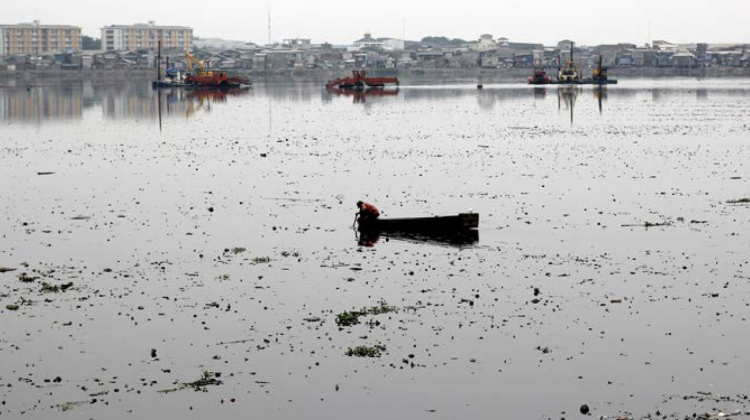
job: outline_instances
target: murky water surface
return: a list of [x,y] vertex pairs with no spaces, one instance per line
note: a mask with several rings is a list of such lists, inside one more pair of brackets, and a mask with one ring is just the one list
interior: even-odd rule
[[[312,83],[288,86],[258,84],[246,92],[152,91],[147,82],[124,85],[51,85],[0,89],[0,267],[16,270],[0,273],[0,418],[59,419],[269,418],[370,419],[515,419],[580,418],[580,406],[587,403],[593,416],[675,416],[748,410],[750,285],[750,206],[732,201],[750,197],[750,81],[627,81],[607,89],[532,88],[519,85],[404,86],[397,92],[354,95],[326,92]],[[478,239],[459,244],[408,237],[359,238],[351,228],[357,199],[373,202],[390,217],[477,212],[481,215]],[[365,309],[357,325],[337,325],[337,314]],[[346,356],[358,346],[369,346],[378,357]]]

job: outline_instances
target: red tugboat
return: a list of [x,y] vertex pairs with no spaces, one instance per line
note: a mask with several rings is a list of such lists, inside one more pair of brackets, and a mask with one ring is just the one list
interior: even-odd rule
[[360,71],[354,70],[352,77],[340,78],[330,81],[326,84],[326,88],[350,89],[363,90],[369,88],[382,88],[389,84],[399,85],[399,80],[395,77],[367,77],[365,70]]
[[249,85],[249,81],[247,78],[234,76],[229,76],[224,72],[205,72],[207,73],[192,75],[187,75],[185,78],[185,83],[197,86],[212,87],[220,87],[224,88],[235,87],[239,87],[243,85]]
[[535,85],[546,85],[552,83],[551,77],[547,75],[546,71],[540,68],[534,70],[534,75],[528,78],[528,84]]
[[217,87],[221,88],[240,87],[244,85],[251,85],[247,78],[235,76],[229,76],[225,71],[215,72],[207,70],[208,66],[207,61],[203,63],[190,54],[186,54],[186,58],[189,70],[194,73],[189,74],[185,76],[184,83],[188,85],[199,87]]

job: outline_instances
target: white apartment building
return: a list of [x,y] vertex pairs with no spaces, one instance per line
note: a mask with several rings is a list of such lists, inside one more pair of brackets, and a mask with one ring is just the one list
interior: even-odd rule
[[158,26],[152,21],[146,24],[122,25],[113,25],[102,27],[102,48],[109,51],[157,50],[160,39],[162,44],[162,49],[168,50],[173,49],[184,51],[190,49],[192,45],[193,35],[193,29],[188,27],[178,26]]

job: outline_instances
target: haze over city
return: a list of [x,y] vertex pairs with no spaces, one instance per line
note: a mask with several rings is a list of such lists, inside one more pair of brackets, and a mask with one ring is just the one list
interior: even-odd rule
[[251,41],[259,44],[268,42],[268,12],[270,7],[272,22],[271,41],[300,37],[309,38],[315,42],[348,43],[370,30],[374,36],[395,37],[418,40],[426,36],[440,35],[454,38],[475,39],[483,32],[515,39],[553,44],[566,37],[583,44],[629,42],[641,45],[654,39],[664,39],[679,43],[696,42],[725,43],[747,41],[748,36],[746,20],[750,6],[746,0],[727,0],[708,2],[670,0],[597,3],[580,0],[563,2],[546,0],[532,2],[517,0],[491,2],[475,1],[438,4],[425,1],[406,2],[393,0],[360,3],[337,0],[314,2],[299,0],[277,0],[265,3],[230,0],[219,3],[209,3],[192,0],[177,2],[158,2],[139,0],[103,4],[89,0],[73,0],[64,2],[41,0],[32,5],[27,2],[4,2],[1,24],[38,20],[48,24],[68,24],[82,27],[85,35],[99,37],[103,25],[153,21],[166,25],[181,25],[193,27],[197,37],[215,37]]

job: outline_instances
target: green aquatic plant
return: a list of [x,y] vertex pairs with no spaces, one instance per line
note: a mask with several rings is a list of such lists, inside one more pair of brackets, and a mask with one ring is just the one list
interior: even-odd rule
[[342,326],[350,326],[355,325],[360,323],[359,317],[366,315],[364,312],[352,311],[346,311],[337,315],[336,320],[336,324]]
[[57,407],[63,412],[72,410],[79,407],[91,403],[88,401],[70,401],[72,402],[68,402],[61,404],[60,403]]
[[346,311],[337,315],[336,320],[337,325],[342,326],[350,326],[359,324],[360,322],[359,318],[365,316],[370,315],[374,316],[389,313],[396,312],[398,308],[388,305],[385,300],[380,300],[377,306],[367,308],[363,308],[358,311]]
[[397,308],[393,306],[389,306],[385,300],[381,299],[378,303],[378,305],[367,309],[366,312],[369,315],[377,315],[395,312],[397,311]]
[[21,281],[23,283],[30,283],[35,281],[40,278],[38,277],[33,277],[24,272],[25,273],[22,273],[17,277],[19,281]]
[[386,347],[381,345],[377,345],[373,346],[359,346],[352,348],[348,348],[345,355],[351,357],[370,357],[374,358],[376,357],[380,357],[382,353],[386,350]]
[[42,282],[42,286],[40,290],[41,293],[58,293],[67,291],[69,288],[73,287],[74,284],[71,282],[65,284],[59,285],[52,285],[46,282]]

